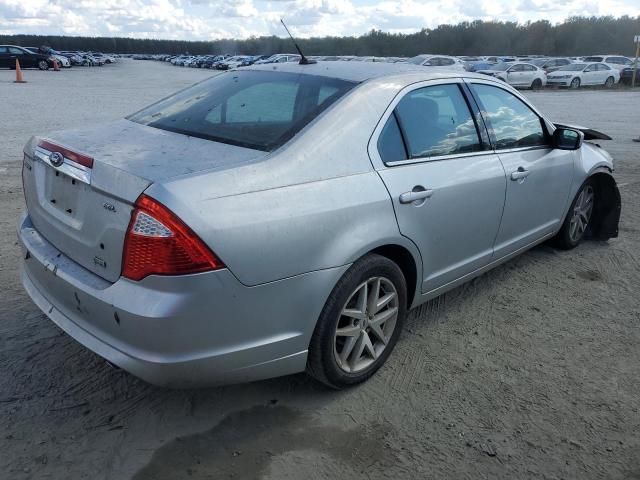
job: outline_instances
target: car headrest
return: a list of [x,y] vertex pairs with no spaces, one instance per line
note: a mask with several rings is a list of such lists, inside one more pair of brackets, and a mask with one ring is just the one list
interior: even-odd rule
[[398,108],[401,115],[404,119],[418,125],[426,123],[429,124],[434,124],[438,121],[439,113],[439,108],[437,103],[433,100],[425,97],[416,96],[411,98],[412,99],[407,98],[407,102],[400,102]]

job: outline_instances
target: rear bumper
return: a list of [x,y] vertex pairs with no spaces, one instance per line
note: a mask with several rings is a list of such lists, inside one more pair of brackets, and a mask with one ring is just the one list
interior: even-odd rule
[[102,357],[148,382],[161,386],[188,387],[251,381],[299,372],[305,369],[308,344],[324,303],[334,285],[348,266],[305,274],[254,287],[245,287],[227,270],[175,277],[151,276],[137,283],[122,278],[112,284],[83,268],[57,250],[32,227],[29,217],[25,215],[19,227],[19,238],[23,251],[22,280],[24,287],[36,305],[55,323],[73,338]]

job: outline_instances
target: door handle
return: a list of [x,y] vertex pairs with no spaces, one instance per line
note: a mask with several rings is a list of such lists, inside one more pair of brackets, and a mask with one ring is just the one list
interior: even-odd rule
[[512,172],[511,176],[511,180],[515,181],[523,179],[527,177],[530,173],[530,171],[523,168],[524,167],[519,167],[517,171]]
[[429,189],[415,190],[415,188],[420,188],[415,186],[413,191],[405,192],[400,195],[399,200],[401,204],[407,204],[430,198],[433,194],[433,190]]

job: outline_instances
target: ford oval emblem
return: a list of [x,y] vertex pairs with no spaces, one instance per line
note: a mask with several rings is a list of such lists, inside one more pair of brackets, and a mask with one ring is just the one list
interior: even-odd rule
[[64,162],[64,156],[59,152],[52,152],[49,156],[49,160],[51,164],[55,167],[60,167]]

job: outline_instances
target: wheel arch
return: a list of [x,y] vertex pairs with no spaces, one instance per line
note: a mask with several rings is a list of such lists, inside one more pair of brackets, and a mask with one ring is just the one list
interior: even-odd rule
[[407,286],[407,309],[411,308],[417,295],[418,279],[420,261],[405,247],[398,244],[385,244],[371,250],[366,254],[377,254],[385,257],[397,264],[404,276]]
[[618,228],[621,211],[621,196],[615,180],[607,168],[598,168],[586,179],[594,185],[596,197],[591,225],[589,231],[589,237],[601,240],[618,237]]

